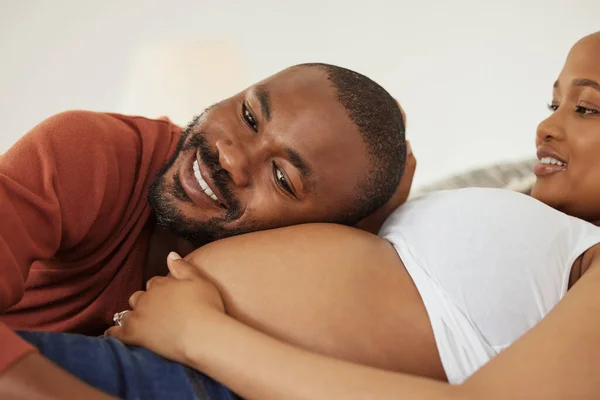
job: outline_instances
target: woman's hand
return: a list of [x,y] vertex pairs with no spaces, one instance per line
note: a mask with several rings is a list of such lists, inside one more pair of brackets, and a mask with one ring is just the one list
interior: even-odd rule
[[131,296],[129,302],[132,310],[124,315],[121,326],[114,326],[107,330],[106,335],[115,337],[127,344],[140,346],[153,351],[166,358],[185,363],[186,357],[186,341],[201,340],[203,323],[208,323],[212,315],[224,314],[224,306],[217,287],[211,282],[202,276],[198,270],[174,253],[171,253],[167,260],[170,276],[164,277],[155,277],[148,281],[146,291],[138,291]]
[[406,151],[407,149],[405,169],[398,186],[395,192],[388,202],[372,214],[363,219],[357,223],[356,228],[375,234],[377,234],[387,217],[400,206],[406,202],[409,196],[417,164],[416,159],[412,151],[409,141],[406,141]]

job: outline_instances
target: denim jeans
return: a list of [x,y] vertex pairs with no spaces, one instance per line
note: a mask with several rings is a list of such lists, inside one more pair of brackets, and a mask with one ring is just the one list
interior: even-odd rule
[[150,351],[140,347],[128,346],[113,338],[83,336],[78,334],[20,331],[19,335],[34,346],[47,358],[85,382],[113,396],[130,400],[188,399],[201,400],[236,400],[240,398],[224,386],[205,375],[182,365],[165,359]]

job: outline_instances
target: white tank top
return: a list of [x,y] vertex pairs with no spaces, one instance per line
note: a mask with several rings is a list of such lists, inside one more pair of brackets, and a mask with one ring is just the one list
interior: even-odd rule
[[565,215],[526,195],[499,189],[471,188],[437,192],[409,202],[398,209],[386,220],[379,235],[392,243],[419,291],[429,316],[442,362],[450,383],[460,383],[539,322],[566,293],[572,264],[587,249],[600,242],[600,228],[581,220]]

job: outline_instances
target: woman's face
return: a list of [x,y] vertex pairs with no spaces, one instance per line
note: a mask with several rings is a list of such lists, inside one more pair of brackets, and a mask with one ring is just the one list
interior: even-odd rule
[[582,39],[571,49],[563,69],[553,89],[552,101],[549,106],[553,113],[538,126],[536,138],[537,154],[539,161],[534,168],[537,179],[532,191],[532,196],[557,209],[571,215],[590,221],[600,221],[600,32]]

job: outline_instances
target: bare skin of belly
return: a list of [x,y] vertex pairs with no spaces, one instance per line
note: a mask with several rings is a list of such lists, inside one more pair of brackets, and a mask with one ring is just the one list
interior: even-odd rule
[[193,264],[219,287],[228,314],[258,330],[284,341],[312,351],[370,366],[442,380],[446,379],[437,349],[428,316],[417,289],[391,244],[371,234],[351,228],[326,224],[309,224],[249,234],[218,241],[198,249],[185,258]]

